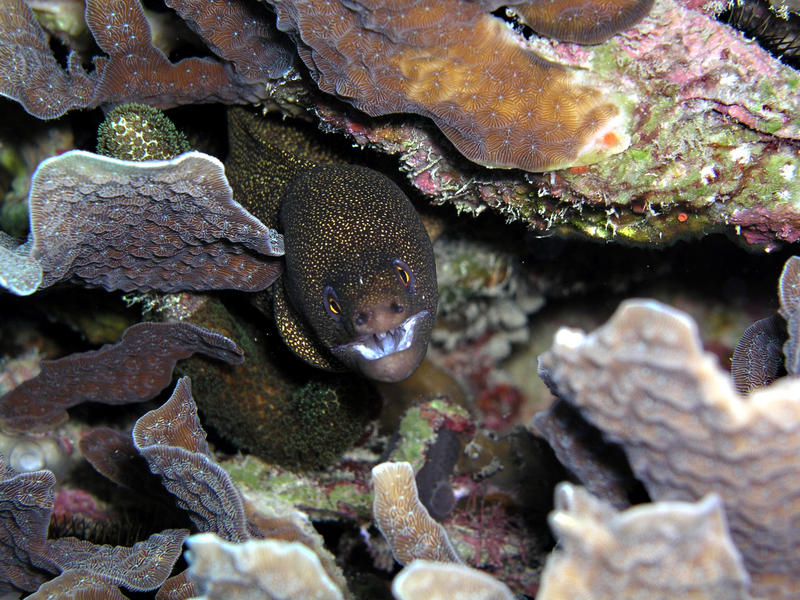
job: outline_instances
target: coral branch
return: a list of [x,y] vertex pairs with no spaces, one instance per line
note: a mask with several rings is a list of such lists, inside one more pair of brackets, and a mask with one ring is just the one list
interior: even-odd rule
[[438,561],[460,563],[461,559],[457,555],[443,527],[431,518],[428,512],[419,500],[414,474],[410,464],[405,462],[387,463],[378,464],[372,471],[374,494],[373,514],[377,525],[381,532],[388,541],[397,562],[404,565],[417,558]]
[[164,485],[177,499],[179,506],[188,511],[192,520],[201,532],[215,532],[228,541],[241,541],[249,538],[242,496],[226,472],[213,461],[193,402],[188,378],[182,378],[178,383],[170,399],[161,407],[147,413],[137,421],[132,433],[135,446],[148,463],[152,471],[161,476]]

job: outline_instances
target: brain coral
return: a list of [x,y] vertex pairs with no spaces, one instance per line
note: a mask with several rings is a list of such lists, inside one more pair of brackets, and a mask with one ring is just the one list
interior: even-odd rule
[[[508,24],[488,13],[487,6],[467,0],[451,0],[433,3],[422,0],[364,0],[346,3],[339,0],[272,0],[278,14],[278,27],[295,35],[301,57],[322,90],[343,97],[372,116],[408,111],[429,117],[468,159],[492,167],[517,167],[534,171],[586,164],[620,151],[628,145],[627,112],[584,74],[547,60],[531,51]],[[583,8],[591,14],[595,3],[586,3]],[[648,2],[622,3],[642,6],[646,12]]]

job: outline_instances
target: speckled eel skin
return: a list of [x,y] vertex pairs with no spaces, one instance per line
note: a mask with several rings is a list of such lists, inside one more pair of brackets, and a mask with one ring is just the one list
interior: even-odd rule
[[401,381],[413,373],[424,357],[433,324],[438,300],[435,265],[431,242],[415,209],[400,188],[381,173],[365,167],[346,164],[323,164],[331,157],[286,124],[261,118],[240,108],[229,111],[230,154],[225,169],[237,200],[256,216],[285,235],[285,271],[274,287],[274,312],[277,326],[286,344],[307,363],[328,370],[350,369],[378,381]]

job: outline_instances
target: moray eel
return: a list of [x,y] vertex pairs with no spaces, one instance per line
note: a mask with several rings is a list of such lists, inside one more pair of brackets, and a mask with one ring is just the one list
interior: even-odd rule
[[258,117],[239,107],[229,110],[230,151],[225,169],[237,200],[257,217],[285,235],[285,270],[273,287],[273,304],[276,323],[285,342],[300,358],[317,367],[330,370],[354,370],[375,381],[402,381],[414,372],[424,357],[435,317],[438,293],[432,244],[418,215],[400,188],[379,172],[362,166],[335,163],[329,152],[289,125]]

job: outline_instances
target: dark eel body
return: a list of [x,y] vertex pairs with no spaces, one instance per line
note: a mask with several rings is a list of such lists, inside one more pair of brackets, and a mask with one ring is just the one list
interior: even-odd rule
[[351,369],[378,381],[399,381],[411,375],[423,359],[433,325],[437,303],[437,281],[432,246],[420,218],[403,192],[391,180],[374,170],[359,166],[332,162],[332,156],[290,125],[261,118],[240,108],[229,111],[230,154],[225,167],[237,201],[270,227],[275,227],[285,236],[285,271],[273,287],[275,321],[285,342],[297,355],[316,367],[331,370]]

